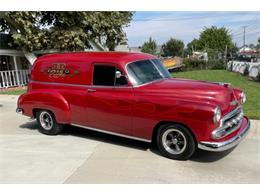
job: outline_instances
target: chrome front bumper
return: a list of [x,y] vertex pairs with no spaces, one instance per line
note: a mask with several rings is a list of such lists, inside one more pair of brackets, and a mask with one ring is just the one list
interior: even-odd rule
[[240,130],[240,133],[233,137],[228,140],[221,142],[203,142],[205,141],[199,142],[198,147],[199,148],[203,150],[218,152],[227,150],[234,147],[235,146],[241,142],[245,137],[249,131],[250,126],[250,122],[248,118],[245,117],[245,118],[247,121],[246,125],[244,126],[242,130]]

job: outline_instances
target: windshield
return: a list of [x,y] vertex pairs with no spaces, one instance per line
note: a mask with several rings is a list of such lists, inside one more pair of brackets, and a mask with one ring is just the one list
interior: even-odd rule
[[129,77],[133,85],[139,85],[143,84],[157,80],[166,78],[170,78],[171,76],[167,69],[162,65],[159,59],[153,59],[149,60],[143,60],[134,62],[127,65],[127,68],[126,66],[129,76]]

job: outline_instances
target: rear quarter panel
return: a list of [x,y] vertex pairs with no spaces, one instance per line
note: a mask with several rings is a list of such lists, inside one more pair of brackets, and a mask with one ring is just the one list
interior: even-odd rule
[[70,123],[71,118],[70,113],[70,108],[69,104],[65,98],[59,93],[56,91],[48,89],[49,90],[42,89],[40,90],[34,90],[20,96],[18,102],[18,107],[23,109],[24,111],[24,115],[28,116],[33,118],[34,116],[33,110],[36,109],[44,109],[52,111],[54,114],[58,123]]

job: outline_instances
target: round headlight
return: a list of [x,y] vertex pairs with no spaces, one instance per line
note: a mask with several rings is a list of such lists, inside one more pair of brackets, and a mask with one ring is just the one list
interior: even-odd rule
[[243,104],[246,102],[246,94],[243,92],[242,91],[240,99],[242,105]]
[[221,109],[217,106],[214,111],[213,122],[216,123],[220,121],[221,117]]

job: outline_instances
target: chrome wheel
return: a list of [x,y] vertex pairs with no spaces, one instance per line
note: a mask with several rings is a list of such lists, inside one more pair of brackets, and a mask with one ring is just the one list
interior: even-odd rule
[[178,155],[176,154],[181,154],[186,148],[187,147],[187,143],[186,139],[184,135],[180,130],[176,129],[169,129],[165,131],[162,136],[162,143],[165,150],[171,154]]
[[47,130],[51,130],[52,128],[54,123],[53,122],[53,118],[52,118],[51,114],[46,111],[42,111],[40,114],[39,118],[40,122],[41,125],[43,129]]

